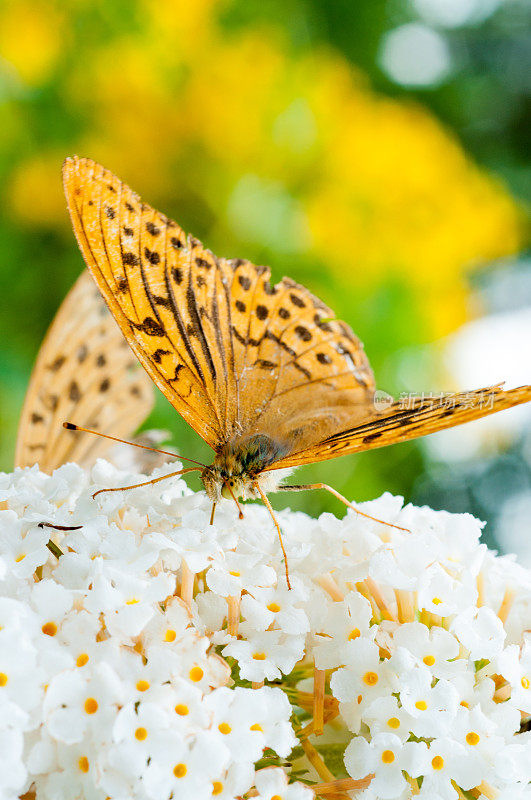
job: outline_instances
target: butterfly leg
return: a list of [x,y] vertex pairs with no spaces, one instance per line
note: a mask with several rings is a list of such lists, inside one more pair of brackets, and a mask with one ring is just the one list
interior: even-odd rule
[[214,501],[212,507],[211,512],[209,525],[210,523],[211,527],[214,523],[214,519],[215,511],[217,503],[215,502]]
[[285,567],[285,571],[288,589],[291,590],[291,586],[289,576],[289,572],[287,555],[284,547],[281,530],[278,522],[276,518],[272,507],[267,497],[257,482],[253,486],[259,493],[264,504],[268,510],[274,523],[279,539],[280,544],[284,559]]
[[197,470],[201,470],[201,467],[191,467],[189,468],[183,469],[148,481],[128,486],[102,489],[98,490],[92,495],[93,499],[101,493],[106,492],[122,491],[128,489],[138,488],[159,482],[175,476],[180,475]]
[[343,496],[329,485],[322,483],[316,483],[314,484],[292,485],[282,485],[277,487],[276,491],[301,491],[319,489],[324,489],[330,493],[358,514],[373,521],[410,533],[409,529],[381,520],[363,512],[358,509]]

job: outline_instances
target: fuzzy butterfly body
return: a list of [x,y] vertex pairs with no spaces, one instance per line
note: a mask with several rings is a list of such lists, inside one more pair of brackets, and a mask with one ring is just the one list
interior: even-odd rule
[[215,451],[214,463],[201,474],[208,494],[216,501],[229,486],[236,495],[262,495],[264,488],[277,488],[278,480],[270,472],[418,437],[531,399],[531,386],[505,391],[498,387],[491,388],[492,402],[487,406],[470,402],[471,393],[452,395],[452,402],[416,399],[407,411],[395,403],[382,410],[373,404],[375,386],[372,372],[360,341],[345,323],[334,319],[333,312],[302,286],[287,278],[271,286],[269,269],[246,261],[218,258],[174,222],[145,203],[113,174],[89,159],[67,158],[64,167],[65,191],[76,236],[86,263],[124,336],[149,375],[181,415]]

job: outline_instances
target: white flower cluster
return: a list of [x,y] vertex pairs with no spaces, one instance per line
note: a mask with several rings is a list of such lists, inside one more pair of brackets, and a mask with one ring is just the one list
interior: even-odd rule
[[[508,557],[498,557],[479,542],[482,524],[472,517],[402,505],[401,499],[386,495],[359,508],[395,528],[349,511],[342,521],[327,513],[315,520],[302,513],[279,512],[293,588],[288,589],[277,534],[265,507],[247,504],[242,522],[232,501],[220,504],[210,526],[210,505],[203,493],[192,493],[181,480],[91,497],[96,489],[137,483],[143,478],[99,461],[90,475],[71,463],[48,476],[34,468],[0,476],[0,659],[0,798],[10,800],[32,791],[38,800],[145,800],[258,797],[262,800],[309,800],[314,796],[370,800],[418,797],[425,800],[531,798],[531,734],[525,731],[531,712],[531,574]],[[38,526],[42,522],[82,528],[65,532]],[[174,462],[154,472],[155,478],[176,469]]]

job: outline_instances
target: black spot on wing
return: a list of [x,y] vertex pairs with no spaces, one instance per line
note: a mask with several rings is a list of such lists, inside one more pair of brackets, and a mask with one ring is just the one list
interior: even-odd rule
[[131,323],[136,329],[143,332],[150,336],[157,336],[162,337],[164,334],[164,328],[155,320],[151,317],[146,317],[142,323]]
[[148,233],[149,233],[153,236],[158,236],[160,232],[160,228],[159,228],[152,222],[150,221],[146,223],[145,227]]
[[160,261],[160,256],[158,252],[150,250],[149,248],[145,247],[144,250],[144,255],[147,261],[153,265],[157,265]]
[[159,364],[161,363],[162,356],[170,354],[170,351],[165,349],[159,348],[153,353],[152,357],[155,362]]
[[75,381],[71,381],[68,392],[69,399],[73,402],[78,402],[81,397],[81,392],[78,385]]

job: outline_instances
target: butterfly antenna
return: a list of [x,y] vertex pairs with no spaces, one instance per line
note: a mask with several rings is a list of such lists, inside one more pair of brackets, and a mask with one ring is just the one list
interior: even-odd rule
[[141,487],[156,483],[167,479],[176,476],[188,473],[192,471],[201,470],[201,467],[190,467],[175,472],[169,473],[160,477],[136,484],[122,487],[105,488],[97,491],[92,495],[93,500],[98,495],[105,492],[111,492],[122,491]]
[[287,555],[284,547],[281,530],[278,522],[276,518],[272,507],[267,497],[257,482],[253,486],[259,493],[265,506],[266,506],[270,514],[276,528],[280,544],[284,559],[285,567],[285,571],[288,589],[291,590],[291,585],[289,577],[289,572]]
[[244,515],[240,505],[228,482],[225,482],[225,486],[226,486],[239,511],[239,518],[240,520],[244,519]]
[[190,458],[182,456],[172,452],[147,446],[142,444],[125,440],[90,429],[73,424],[69,422],[63,422],[63,428],[74,431],[86,432],[121,443],[145,449],[150,451],[169,455],[178,460],[184,460],[198,465],[202,467],[206,467],[206,465]]

